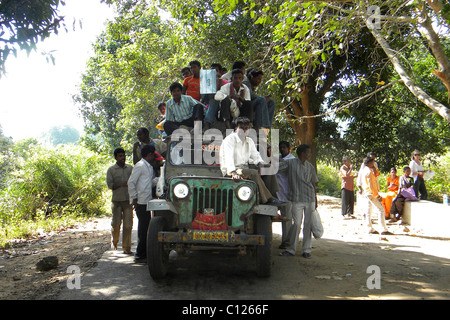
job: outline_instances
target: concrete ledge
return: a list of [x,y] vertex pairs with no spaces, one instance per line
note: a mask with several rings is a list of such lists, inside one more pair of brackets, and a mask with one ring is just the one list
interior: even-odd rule
[[405,202],[403,210],[403,222],[418,230],[422,231],[424,234],[432,236],[450,238],[450,206],[429,201],[423,200],[418,201]]

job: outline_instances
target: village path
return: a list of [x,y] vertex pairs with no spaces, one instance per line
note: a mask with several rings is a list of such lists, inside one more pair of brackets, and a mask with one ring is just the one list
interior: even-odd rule
[[[273,275],[268,278],[257,278],[252,261],[246,258],[238,258],[234,252],[193,252],[185,256],[172,255],[168,275],[164,280],[155,281],[150,277],[147,265],[134,263],[133,258],[118,251],[106,250],[95,267],[82,274],[79,288],[70,289],[64,285],[57,299],[62,300],[80,299],[86,300],[270,300],[315,299],[333,300],[338,299],[450,299],[450,239],[432,238],[411,227],[398,224],[388,225],[389,229],[395,235],[385,236],[368,234],[361,211],[356,210],[356,219],[344,220],[340,214],[340,199],[319,195],[319,210],[325,231],[322,239],[313,239],[312,259],[305,259],[298,254],[293,257],[280,257],[281,223],[273,222]],[[136,244],[135,231],[132,242]]]

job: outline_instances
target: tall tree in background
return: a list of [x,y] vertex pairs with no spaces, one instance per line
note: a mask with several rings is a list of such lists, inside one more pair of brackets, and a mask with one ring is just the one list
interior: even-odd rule
[[[317,125],[322,121],[317,119],[326,115],[345,111],[401,81],[415,98],[424,104],[412,104],[419,109],[424,105],[440,116],[448,125],[449,119],[448,99],[442,99],[441,95],[432,96],[424,91],[422,83],[417,84],[414,80],[423,77],[421,73],[409,75],[418,61],[412,61],[410,52],[405,49],[418,40],[424,42],[430,50],[423,54],[431,64],[440,66],[439,72],[444,71],[448,54],[438,54],[445,52],[444,37],[437,31],[430,30],[430,21],[436,21],[442,31],[448,30],[448,6],[442,6],[440,11],[432,10],[428,3],[435,3],[439,1],[378,1],[359,1],[355,2],[341,1],[299,1],[291,2],[280,0],[265,1],[253,0],[244,0],[247,12],[257,23],[273,26],[271,36],[272,44],[270,55],[276,70],[271,82],[285,94],[285,113],[291,119],[290,123],[300,141],[314,145],[319,141],[320,131]],[[331,109],[323,104],[320,92],[329,94],[340,81],[356,83],[362,89],[369,84],[373,91],[360,90],[363,94],[353,91],[352,99],[333,104]],[[217,8],[221,14],[228,14],[234,10],[238,2],[234,1],[216,0]],[[422,29],[426,30],[434,36],[426,36]],[[356,55],[351,54],[356,48],[360,53]],[[388,71],[397,75],[387,77]],[[339,64],[339,58],[343,59],[345,63]],[[361,56],[361,48],[367,53]],[[408,67],[403,66],[405,59]],[[386,56],[390,64],[386,65]],[[355,58],[360,64],[354,64]],[[388,78],[393,81],[386,84]]]
[[[249,0],[243,0],[248,5],[247,12],[255,18],[257,23],[274,24],[273,39],[278,56],[274,60],[280,72],[289,72],[289,69],[297,68],[296,72],[290,72],[291,88],[299,93],[305,93],[302,98],[307,95],[309,77],[322,62],[329,62],[334,54],[345,54],[348,43],[357,37],[360,31],[364,29],[369,29],[389,59],[401,80],[414,96],[450,123],[450,111],[447,105],[428,95],[414,80],[409,74],[407,68],[402,65],[400,54],[403,54],[401,47],[391,47],[390,42],[394,43],[401,39],[411,41],[419,36],[427,45],[439,68],[433,72],[449,88],[449,60],[442,45],[439,31],[435,31],[432,25],[432,21],[436,21],[438,26],[442,28],[443,33],[448,35],[448,4],[444,5],[439,1],[417,1],[394,0],[387,3],[383,1],[332,2],[334,1],[292,2],[276,0],[269,1]],[[236,3],[223,0],[216,0],[217,5],[223,14],[231,11]]]
[[9,174],[14,167],[14,162],[12,161],[13,149],[13,143],[12,139],[4,136],[2,128],[0,124],[0,191],[4,186],[8,178]]
[[96,55],[89,60],[87,71],[83,74],[80,92],[74,98],[85,121],[87,136],[83,137],[94,150],[109,152],[119,145],[131,147],[137,128],[146,127],[155,134],[155,119],[157,115],[157,104],[169,99],[168,87],[172,81],[181,81],[181,67],[186,65],[187,58],[183,44],[186,37],[178,31],[178,26],[173,22],[161,20],[155,7],[138,2],[132,7],[127,1],[125,4],[119,3],[118,14],[114,21],[109,23],[107,29],[97,40],[94,46]]
[[80,137],[80,134],[77,129],[69,125],[63,126],[54,126],[48,130],[44,135],[43,133],[43,138],[55,146],[61,144],[77,144]]
[[[92,60],[91,73],[102,93],[89,103],[101,101],[100,96],[114,98],[120,107],[113,119],[117,126],[115,131],[129,132],[121,140],[130,143],[138,126],[153,127],[151,121],[157,105],[168,93],[167,88],[172,81],[181,81],[179,70],[191,60],[200,60],[204,66],[216,61],[229,67],[236,60],[245,60],[248,66],[263,69],[266,82],[258,90],[263,94],[271,93],[278,103],[279,110],[274,127],[281,129],[283,138],[296,137],[291,142],[311,144],[320,160],[330,160],[348,152],[361,155],[375,148],[386,161],[386,166],[393,162],[400,163],[407,160],[410,150],[397,152],[402,144],[410,148],[423,148],[424,152],[441,152],[449,142],[448,121],[432,112],[403,85],[403,79],[367,23],[369,6],[375,2],[291,2],[279,0],[263,1],[188,0],[182,1],[159,1],[157,5],[173,14],[170,20],[162,20],[157,16],[158,6],[145,0],[125,1],[109,0],[119,6],[119,17],[109,26],[104,38],[98,41],[96,55]],[[431,71],[439,70],[434,57],[427,48],[415,25],[410,21],[405,24],[396,24],[387,36],[390,46],[401,49],[402,63],[408,66],[411,77],[435,100],[444,105],[448,101],[441,89],[446,87]],[[396,16],[381,7],[383,13],[402,21],[417,8],[418,2],[392,1]],[[371,129],[378,130],[385,128],[377,142]],[[444,51],[449,49],[448,40],[440,38]],[[92,87],[87,81],[83,93],[89,93]],[[386,17],[381,16],[379,21],[382,27]],[[396,128],[390,129],[393,119]],[[399,152],[398,158],[390,156]]]

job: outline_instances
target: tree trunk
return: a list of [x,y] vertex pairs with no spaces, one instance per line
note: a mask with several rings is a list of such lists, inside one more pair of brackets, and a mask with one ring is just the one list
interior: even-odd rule
[[[288,113],[288,118],[291,120],[296,120],[290,122],[293,129],[297,136],[295,141],[296,145],[305,144],[309,145],[311,147],[312,155],[311,161],[315,166],[316,158],[316,128],[314,114],[313,108],[310,103],[310,99],[309,95],[313,93],[313,88],[314,88],[312,84],[307,84],[302,89],[301,99],[293,99],[292,104],[293,114],[289,115]],[[306,118],[300,118],[305,116],[309,116]]]

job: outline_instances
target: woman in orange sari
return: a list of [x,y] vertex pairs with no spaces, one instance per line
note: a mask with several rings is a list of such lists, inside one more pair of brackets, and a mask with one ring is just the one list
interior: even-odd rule
[[385,212],[385,218],[389,218],[391,206],[393,199],[397,196],[399,188],[399,177],[397,176],[397,172],[396,168],[391,168],[390,172],[390,176],[388,176],[387,181],[387,188],[388,190],[382,198],[382,202]]

